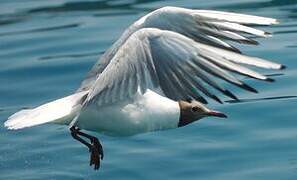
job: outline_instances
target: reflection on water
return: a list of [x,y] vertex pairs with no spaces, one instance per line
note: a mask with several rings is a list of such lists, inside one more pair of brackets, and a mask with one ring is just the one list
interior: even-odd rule
[[74,2],[67,2],[59,6],[49,7],[43,7],[29,10],[28,13],[44,12],[51,13],[59,12],[76,11],[91,11],[104,10],[111,9],[111,10],[116,12],[117,9],[125,10],[134,9],[133,6],[134,5],[145,3],[159,1],[157,0],[134,0],[128,1],[107,0],[103,1],[84,1],[78,2],[80,1]]
[[79,26],[78,24],[71,24],[67,25],[58,26],[43,28],[39,28],[31,30],[27,30],[14,32],[8,32],[0,33],[0,37],[3,36],[12,35],[21,34],[32,33],[36,32],[51,31],[62,29],[73,28]]
[[252,102],[260,101],[271,100],[286,99],[297,98],[297,96],[280,96],[278,97],[270,97],[250,99],[245,99],[229,100],[228,100],[224,102],[233,103],[237,103]]
[[93,56],[98,57],[98,55],[104,54],[104,51],[103,51],[99,53],[93,52],[95,53],[87,53],[81,54],[83,53],[77,54],[70,54],[64,55],[48,56],[40,57],[39,60],[50,60],[54,59],[69,58],[71,59],[76,58],[80,58],[84,57]]
[[102,141],[105,148],[105,158],[100,172],[95,172],[87,166],[88,152],[71,139],[67,127],[48,125],[13,132],[5,130],[1,124],[0,129],[0,179],[127,179],[269,179],[297,179],[296,160],[297,151],[296,138],[297,134],[296,109],[297,83],[296,41],[297,29],[296,18],[297,0],[247,0],[211,1],[185,0],[181,1],[141,0],[56,0],[52,1],[20,0],[0,0],[0,82],[0,124],[12,113],[25,107],[33,107],[74,92],[86,74],[99,57],[117,38],[128,25],[149,11],[165,5],[225,10],[280,18],[281,24],[265,28],[275,36],[266,40],[259,39],[261,45],[241,47],[244,53],[271,59],[284,64],[289,68],[280,72],[268,71],[263,72],[270,76],[276,76],[276,82],[272,83],[255,82],[249,78],[243,80],[260,90],[258,94],[248,93],[232,87],[240,100],[236,101],[227,99],[223,105],[209,104],[209,106],[227,113],[229,117],[225,122],[210,118],[186,127],[174,130],[147,134],[126,138],[113,138],[96,134]]

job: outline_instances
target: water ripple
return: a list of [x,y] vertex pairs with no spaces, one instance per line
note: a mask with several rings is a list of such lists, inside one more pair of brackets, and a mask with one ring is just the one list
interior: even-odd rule
[[[187,0],[182,1],[138,0],[56,0],[48,1],[26,0],[0,0],[0,7],[0,117],[1,121],[0,130],[0,179],[206,179],[210,180],[225,179],[297,179],[296,115],[297,98],[296,91],[297,86],[296,81],[296,25],[297,0],[254,0],[207,1]],[[260,39],[261,45],[257,47],[243,47],[244,53],[275,60],[289,67],[281,72],[263,71],[267,76],[276,77],[277,81],[273,83],[261,83],[248,78],[243,80],[260,90],[259,94],[247,93],[230,85],[229,87],[241,98],[237,101],[226,99],[224,105],[209,103],[210,107],[226,113],[229,118],[224,120],[207,118],[182,128],[154,133],[148,133],[126,138],[114,138],[91,132],[102,141],[105,152],[105,158],[99,172],[95,172],[88,166],[89,156],[87,149],[72,139],[67,126],[45,125],[17,131],[8,131],[3,126],[3,122],[13,113],[23,108],[31,108],[72,93],[98,58],[119,36],[128,25],[147,12],[166,5],[196,8],[227,10],[279,18],[282,24],[264,28],[274,33],[274,37],[264,40]]]

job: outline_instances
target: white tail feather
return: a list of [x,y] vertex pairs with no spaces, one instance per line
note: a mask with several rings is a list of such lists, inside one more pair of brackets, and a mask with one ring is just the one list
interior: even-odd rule
[[38,125],[50,122],[66,123],[67,120],[70,121],[72,116],[78,110],[76,109],[81,107],[76,106],[80,101],[82,97],[88,93],[88,91],[84,91],[82,92],[76,93],[66,97],[50,102],[35,108],[34,109],[22,110],[16,113],[9,117],[7,121],[4,124],[5,127],[12,130],[21,129],[27,127],[35,126]]

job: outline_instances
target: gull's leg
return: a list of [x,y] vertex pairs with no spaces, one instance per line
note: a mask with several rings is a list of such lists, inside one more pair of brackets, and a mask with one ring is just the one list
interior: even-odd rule
[[[97,170],[99,169],[100,165],[100,159],[102,160],[104,155],[103,154],[103,150],[102,146],[97,138],[93,136],[87,134],[80,131],[80,129],[74,126],[73,125],[70,129],[72,137],[77,140],[83,144],[88,147],[91,154],[90,161],[90,166],[94,164],[94,169]],[[89,143],[79,136],[82,136],[89,139],[92,142],[90,143]]]

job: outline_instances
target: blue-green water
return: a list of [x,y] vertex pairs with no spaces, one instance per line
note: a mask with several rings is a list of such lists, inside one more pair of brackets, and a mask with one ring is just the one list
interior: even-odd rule
[[[103,0],[53,0],[49,1],[25,0],[0,0],[0,7],[0,163],[0,179],[195,179],[219,180],[224,179],[285,179],[292,180],[297,179],[297,97],[297,81],[297,61],[296,57],[297,45],[297,0],[236,0],[220,1],[176,0],[172,1],[122,0],[107,1]],[[193,8],[223,10],[279,18],[281,25],[264,28],[274,33],[273,37],[265,40],[260,38],[261,45],[256,47],[243,46],[244,53],[269,59],[285,64],[289,68],[274,75],[277,81],[273,83],[256,82],[249,79],[245,80],[259,90],[260,94],[251,94],[235,88],[235,93],[245,101],[238,103],[227,102],[223,105],[212,103],[208,105],[229,115],[228,120],[205,119],[186,127],[167,131],[143,134],[127,138],[113,138],[94,133],[102,142],[106,154],[99,173],[88,166],[89,156],[87,149],[71,138],[67,128],[55,125],[44,125],[18,131],[7,131],[2,125],[8,116],[24,107],[33,107],[69,94],[77,88],[87,72],[100,56],[119,36],[128,25],[147,12],[165,5],[178,6]],[[269,71],[265,74],[276,73]]]

